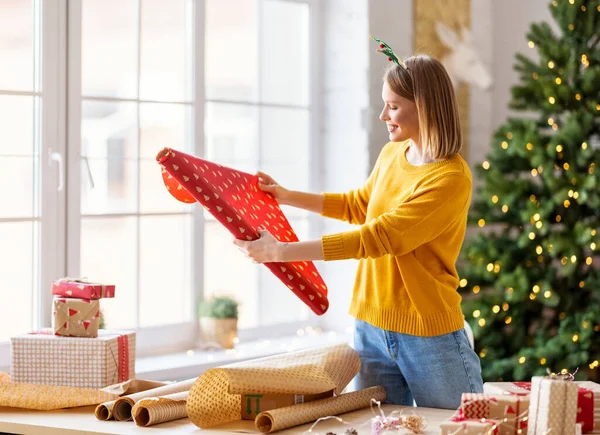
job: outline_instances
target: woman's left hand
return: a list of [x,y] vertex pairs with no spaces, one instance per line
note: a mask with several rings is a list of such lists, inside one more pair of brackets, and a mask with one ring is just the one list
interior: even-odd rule
[[255,263],[260,263],[277,262],[281,261],[281,247],[285,244],[278,241],[269,231],[262,229],[259,230],[260,238],[253,241],[248,241],[236,239],[234,240],[234,244],[249,258]]

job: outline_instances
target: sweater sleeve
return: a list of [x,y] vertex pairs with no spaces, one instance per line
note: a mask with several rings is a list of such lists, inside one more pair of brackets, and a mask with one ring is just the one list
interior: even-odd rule
[[344,193],[324,193],[324,203],[322,216],[333,218],[348,222],[354,224],[364,224],[366,220],[367,209],[369,204],[373,187],[376,181],[383,156],[386,150],[387,144],[381,151],[375,164],[365,184],[360,188]]
[[322,236],[322,247],[325,261],[347,259],[376,258],[385,255],[402,256],[412,251],[421,245],[429,242],[437,237],[469,207],[471,195],[471,181],[462,175],[452,175],[422,188],[396,207],[364,224],[357,230]]

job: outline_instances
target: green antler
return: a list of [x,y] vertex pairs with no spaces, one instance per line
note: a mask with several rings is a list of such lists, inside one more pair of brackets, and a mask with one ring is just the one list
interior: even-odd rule
[[398,58],[389,45],[380,39],[373,36],[369,36],[374,40],[379,43],[379,48],[377,51],[382,53],[388,57],[388,61],[392,61],[399,66],[406,69],[405,64]]

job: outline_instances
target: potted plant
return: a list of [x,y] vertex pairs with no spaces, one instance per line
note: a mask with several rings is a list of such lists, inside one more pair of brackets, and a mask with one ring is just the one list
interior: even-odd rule
[[227,349],[234,349],[234,340],[237,336],[238,308],[239,304],[235,299],[225,296],[216,296],[212,298],[201,302],[199,311],[200,325],[200,333],[204,342],[214,342]]

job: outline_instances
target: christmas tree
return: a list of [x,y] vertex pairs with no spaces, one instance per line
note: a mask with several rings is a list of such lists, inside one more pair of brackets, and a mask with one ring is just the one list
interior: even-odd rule
[[572,372],[579,368],[576,378],[597,380],[600,361],[600,273],[596,256],[600,229],[600,177],[596,165],[600,164],[599,135],[600,129],[600,2],[596,0],[555,0],[549,6],[556,25],[532,24],[527,35],[529,47],[537,52],[537,56],[516,55],[515,70],[520,74],[520,83],[512,88],[511,108],[523,115],[511,118],[495,131],[487,158],[475,168],[478,184],[470,212],[470,223],[481,227],[476,234],[465,241],[459,266],[460,291],[464,299],[464,313],[474,332],[477,352],[481,359],[484,380],[529,380],[531,376],[564,370]]

